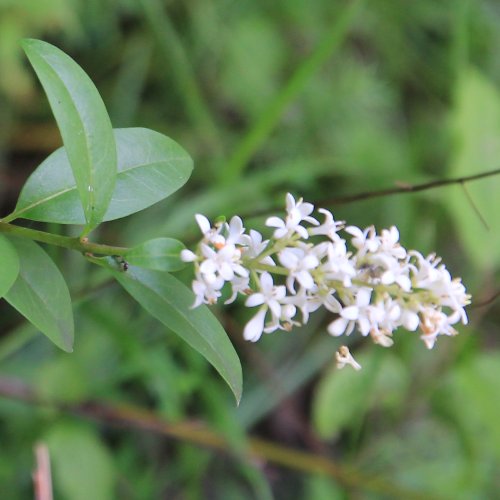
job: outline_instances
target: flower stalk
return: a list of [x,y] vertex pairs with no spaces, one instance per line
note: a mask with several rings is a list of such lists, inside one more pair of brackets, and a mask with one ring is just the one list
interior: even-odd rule
[[77,251],[86,254],[110,256],[120,256],[125,254],[128,248],[124,247],[120,247],[90,242],[84,238],[64,236],[15,225],[0,221],[0,233],[6,233],[44,243]]

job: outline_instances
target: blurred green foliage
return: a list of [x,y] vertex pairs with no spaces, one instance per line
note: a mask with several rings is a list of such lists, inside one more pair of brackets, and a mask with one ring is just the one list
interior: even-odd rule
[[[0,1],[0,190],[2,213],[12,209],[24,178],[60,143],[47,103],[21,55],[19,39],[26,36],[47,39],[72,55],[92,78],[102,94],[115,126],[146,126],[172,136],[196,159],[193,180],[174,196],[123,223],[109,222],[94,240],[132,246],[152,237],[174,237],[188,244],[198,236],[193,214],[247,216],[247,226],[263,227],[264,215],[282,206],[287,190],[333,209],[336,217],[357,225],[398,226],[405,246],[442,255],[454,275],[462,275],[475,303],[490,298],[498,287],[500,178],[494,177],[461,186],[336,205],[336,197],[406,183],[472,174],[499,167],[500,85],[500,6],[493,0],[422,0],[418,2],[266,1],[58,0]],[[133,428],[118,428],[68,415],[49,404],[35,406],[0,397],[0,480],[2,499],[31,498],[32,444],[46,441],[52,454],[56,498],[134,499],[173,498],[350,498],[354,489],[363,492],[359,498],[388,498],[360,478],[348,487],[334,479],[243,458],[246,436],[257,434],[277,442],[334,457],[338,463],[431,498],[494,498],[499,488],[500,451],[498,381],[500,370],[497,335],[500,316],[498,301],[470,311],[471,324],[457,338],[440,340],[434,351],[427,351],[415,336],[401,331],[390,351],[349,338],[365,369],[360,373],[333,370],[332,363],[339,341],[326,335],[324,316],[291,333],[275,333],[255,345],[244,344],[241,334],[248,312],[236,305],[217,312],[244,362],[244,393],[240,408],[235,408],[228,390],[202,358],[134,305],[121,290],[104,282],[99,269],[91,271],[79,256],[55,250],[50,253],[70,283],[77,303],[75,352],[63,354],[1,303],[0,380],[24,380],[42,399],[74,404],[92,400],[145,407],[171,423],[200,418],[226,437],[234,453],[230,456]],[[180,274],[189,283],[189,272]]]

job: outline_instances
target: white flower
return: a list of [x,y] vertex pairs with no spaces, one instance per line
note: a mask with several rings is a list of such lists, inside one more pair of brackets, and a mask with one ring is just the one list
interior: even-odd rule
[[239,293],[247,295],[250,291],[251,293],[249,281],[249,277],[243,277],[235,276],[230,282],[232,290],[232,294],[223,304],[229,304],[235,301]]
[[380,244],[379,250],[397,259],[404,259],[406,256],[406,249],[399,244],[399,233],[398,229],[393,225],[389,230],[383,229],[379,238]]
[[183,249],[180,254],[180,257],[183,262],[194,262],[198,259],[198,255],[193,252],[192,251],[187,249]]
[[325,221],[320,225],[316,227],[309,228],[308,231],[309,235],[324,235],[331,239],[334,242],[338,241],[341,239],[337,232],[343,227],[344,223],[343,221],[335,221],[332,213],[325,209],[320,208],[318,212],[325,215]]
[[373,284],[381,283],[385,285],[390,285],[394,283],[398,284],[404,291],[409,292],[413,286],[410,277],[410,268],[408,264],[405,260],[399,260],[392,255],[390,251],[385,251],[380,246],[376,253],[372,254],[367,254],[363,260],[367,262],[366,266],[361,265],[361,270],[369,270],[368,276]]
[[444,265],[440,265],[441,259],[432,254],[425,258],[417,252],[414,251],[410,253],[417,258],[417,264],[414,277],[415,287],[429,290],[434,295],[439,299],[439,305],[448,307],[460,313],[461,320],[463,324],[467,324],[468,320],[464,307],[470,303],[470,298],[459,278],[452,279],[450,274]]
[[[182,261],[194,263],[196,279],[192,283],[196,298],[193,307],[204,303],[211,304],[218,300],[226,283],[230,284],[232,293],[226,303],[232,303],[239,294],[246,295],[245,306],[256,307],[256,312],[244,329],[244,338],[255,342],[264,334],[278,329],[287,330],[300,324],[295,318],[300,310],[302,324],[307,323],[311,313],[322,307],[339,316],[328,325],[328,332],[333,336],[349,335],[356,327],[363,336],[370,335],[375,343],[388,347],[393,344],[393,334],[400,326],[412,332],[421,328],[421,337],[428,348],[432,348],[439,335],[455,335],[454,323],[467,323],[466,305],[471,301],[460,279],[453,279],[441,260],[433,254],[424,258],[419,252],[406,250],[399,242],[399,231],[393,226],[378,235],[373,225],[363,230],[355,226],[348,226],[345,230],[349,235],[354,252],[348,251],[346,241],[338,234],[344,223],[335,221],[333,214],[324,208],[317,211],[325,216],[321,225],[313,215],[314,206],[287,193],[285,218],[269,217],[265,225],[274,228],[274,239],[265,240],[259,231],[251,230],[247,234],[242,220],[236,216],[227,223],[216,223],[213,228],[205,216],[197,214],[196,219],[203,237],[195,252],[185,249],[180,254]],[[344,345],[336,355],[340,367],[350,364],[358,370],[359,366]],[[273,274],[285,275],[286,286],[273,284]],[[252,290],[253,282],[257,282],[257,291]],[[314,237],[314,244],[306,242],[310,237]]]
[[314,269],[319,265],[319,261],[316,255],[311,251],[311,247],[306,249],[293,247],[294,248],[286,248],[279,253],[278,256],[280,263],[289,270],[289,274],[287,278],[287,288],[293,293],[295,293],[294,284],[296,279],[300,285],[306,289],[311,289],[314,285],[314,279],[310,273],[310,271]]
[[404,310],[402,314],[401,321],[402,326],[407,330],[410,331],[414,331],[418,328],[420,321],[418,315],[418,314],[413,311],[408,310]]
[[439,335],[455,336],[457,332],[451,325],[459,321],[460,319],[460,313],[455,313],[450,316],[448,316],[442,312],[440,308],[427,307],[422,309],[420,313],[421,317],[420,328],[424,334],[421,337],[428,349],[432,349],[436,340]]
[[212,244],[216,247],[224,246],[225,242],[225,238],[220,234],[221,227],[212,227],[208,218],[201,214],[195,214],[195,218],[202,233],[204,237],[204,241]]
[[218,283],[215,283],[215,287],[211,285],[206,283],[203,279],[197,279],[192,282],[192,288],[195,295],[195,301],[191,307],[195,308],[204,303],[207,304],[215,304],[220,296],[221,294],[220,290],[221,286],[217,287]]
[[243,334],[244,339],[253,342],[259,341],[264,329],[264,323],[267,310],[265,307],[261,307],[257,313],[246,325],[244,329]]
[[[323,287],[322,289],[318,289],[309,299],[310,310],[317,310],[321,305],[331,312],[339,314],[342,309],[341,302],[335,297],[336,289]],[[314,308],[311,307],[312,304],[316,304]]]
[[288,295],[282,299],[282,303],[288,305],[292,305],[296,308],[300,309],[302,317],[302,324],[306,324],[308,321],[310,313],[316,311],[322,305],[321,301],[317,300],[314,294],[311,296],[306,288],[300,287],[297,293],[292,295]]
[[400,324],[402,311],[398,301],[393,300],[388,294],[385,300],[380,300],[375,304],[371,306],[370,315],[372,322],[370,331],[370,335],[375,343],[383,346],[384,347],[389,347],[393,345],[392,333]]
[[249,276],[248,270],[240,264],[241,251],[231,244],[225,244],[220,250],[216,251],[206,244],[201,244],[201,251],[205,259],[199,266],[200,273],[204,275],[205,280],[210,283],[214,281],[218,276],[222,277],[225,281],[231,281],[234,277],[235,273],[243,277]]
[[211,224],[207,217],[201,214],[195,214],[195,218],[198,225],[203,235],[204,235],[208,234],[211,230]]
[[288,331],[294,326],[300,326],[299,322],[292,319],[296,316],[297,308],[292,304],[284,304],[282,306],[280,320],[281,324],[280,328],[284,329]]
[[266,226],[278,228],[273,233],[274,239],[279,239],[290,236],[295,233],[297,233],[304,239],[308,239],[308,230],[299,224],[304,221],[317,226],[319,223],[316,219],[310,216],[314,209],[313,205],[309,203],[304,203],[302,197],[296,202],[292,195],[289,192],[286,197],[286,203],[287,215],[285,220],[275,216],[269,217],[266,221]]
[[341,369],[348,365],[352,366],[355,370],[359,371],[362,368],[360,364],[356,362],[354,358],[351,354],[347,346],[341,346],[336,353],[337,369]]
[[[256,259],[267,247],[270,240],[263,240],[262,234],[257,231],[252,229],[248,235],[244,235],[244,239],[243,241],[245,246],[243,247],[242,251],[245,258]],[[267,265],[276,265],[271,256],[267,256],[259,260],[259,263]]]
[[235,245],[244,243],[245,241],[244,235],[245,229],[241,218],[237,216],[231,218],[230,223],[225,225],[228,233],[226,237],[225,244],[231,244]]
[[352,245],[357,248],[360,255],[364,255],[368,252],[376,252],[380,245],[380,241],[376,234],[375,228],[371,226],[367,228],[363,231],[359,228],[355,226],[349,226],[345,228],[345,231],[354,236],[351,240]]
[[353,261],[348,256],[345,244],[345,240],[341,240],[337,242],[328,244],[327,251],[327,260],[319,267],[324,274],[326,279],[343,282],[342,283],[344,287],[350,287],[352,284],[352,278],[356,277],[357,273]]
[[260,277],[260,291],[249,296],[244,304],[249,307],[261,306],[254,318],[248,322],[244,330],[244,339],[254,341],[260,338],[264,329],[264,322],[267,311],[270,310],[272,317],[272,323],[276,323],[279,319],[281,315],[281,300],[286,296],[286,289],[284,285],[274,286],[272,275],[265,271]]
[[280,318],[273,315],[271,320],[264,328],[264,333],[270,333],[278,329],[289,331],[291,330],[293,326],[300,326],[299,322],[292,319],[296,316],[297,308],[291,303],[286,303],[281,305],[281,309]]
[[355,304],[342,308],[339,318],[332,322],[328,327],[329,333],[334,336],[339,336],[343,334],[349,335],[357,324],[361,334],[365,336],[370,332],[372,320],[369,313],[375,313],[378,317],[377,309],[370,306],[370,301],[372,290],[369,288],[362,288],[357,291],[356,295]]
[[387,330],[378,328],[370,330],[370,334],[374,342],[375,343],[380,345],[383,347],[391,347],[394,343],[392,336],[392,330]]

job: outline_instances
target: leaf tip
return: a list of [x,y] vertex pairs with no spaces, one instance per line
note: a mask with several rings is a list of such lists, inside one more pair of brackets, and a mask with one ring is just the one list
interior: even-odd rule
[[65,343],[58,346],[65,352],[71,354],[69,353],[73,353],[74,349],[73,341],[71,340],[72,341],[63,342]]
[[74,326],[69,329],[66,329],[63,333],[62,337],[60,338],[58,342],[55,342],[57,346],[67,353],[73,353],[74,347]]
[[236,405],[238,408],[241,402],[243,389],[242,387],[242,379],[241,377],[237,386],[236,386],[232,384],[230,386],[236,401]]

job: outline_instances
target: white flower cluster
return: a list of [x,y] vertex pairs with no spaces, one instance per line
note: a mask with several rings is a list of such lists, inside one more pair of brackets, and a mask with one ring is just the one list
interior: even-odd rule
[[[334,220],[332,213],[324,209],[317,210],[322,216],[322,223],[313,216],[314,206],[289,194],[286,198],[286,218],[270,217],[265,224],[274,229],[273,237],[266,241],[258,231],[251,230],[247,233],[239,216],[213,226],[204,215],[195,215],[203,237],[195,252],[184,250],[180,256],[185,262],[194,262],[196,278],[193,282],[193,290],[196,296],[194,307],[203,303],[213,304],[221,297],[223,286],[229,282],[232,293],[226,303],[234,301],[239,294],[246,296],[245,306],[258,309],[243,331],[245,339],[256,342],[263,333],[270,333],[279,329],[290,330],[293,326],[307,323],[310,314],[322,306],[334,314],[334,318],[328,326],[328,331],[332,336],[350,335],[355,328],[364,336],[370,335],[374,342],[385,347],[393,345],[392,333],[400,326],[412,332],[420,329],[422,338],[428,348],[432,348],[439,335],[456,335],[453,325],[459,322],[468,323],[464,307],[471,302],[460,279],[452,279],[446,268],[434,254],[425,257],[417,251],[405,249],[399,242],[399,232],[395,226],[378,234],[373,226],[363,230]],[[352,251],[348,250],[346,242],[338,233],[342,228],[349,235]]]

